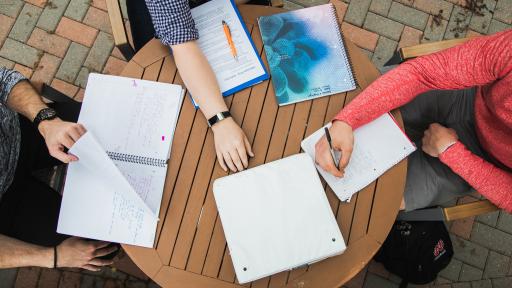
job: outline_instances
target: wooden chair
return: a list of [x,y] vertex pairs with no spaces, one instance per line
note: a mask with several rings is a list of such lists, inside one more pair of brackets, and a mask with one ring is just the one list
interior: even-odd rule
[[[128,62],[135,55],[135,51],[129,42],[127,32],[125,27],[119,0],[106,0],[106,3],[109,17],[112,28],[112,32],[114,39],[115,46],[118,48]],[[272,7],[283,7],[284,5],[283,0],[271,0]],[[235,2],[240,3],[245,3],[249,0],[235,0]]]
[[[396,62],[398,55],[399,61],[392,64],[397,64],[406,60],[426,55],[447,49],[463,43],[471,39],[472,38],[463,38],[459,39],[455,39],[423,44],[407,47],[400,48],[393,57]],[[451,221],[464,218],[492,212],[500,209],[487,200],[480,200],[475,202],[464,204],[462,204],[451,207],[442,208],[445,221]]]

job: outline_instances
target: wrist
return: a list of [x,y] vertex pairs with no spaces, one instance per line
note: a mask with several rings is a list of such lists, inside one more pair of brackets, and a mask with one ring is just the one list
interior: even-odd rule
[[39,265],[37,266],[48,268],[53,268],[54,266],[54,252],[53,247],[42,247],[39,252],[40,258]]
[[454,140],[452,141],[447,143],[440,149],[439,154],[439,155],[444,153],[445,152],[451,147],[456,144],[458,140]]
[[44,120],[40,122],[37,128],[41,135],[42,135],[44,139],[49,126],[62,121],[59,117],[49,120]]
[[213,125],[212,124],[211,128],[214,133],[220,128],[232,122],[234,122],[234,119],[232,117],[228,117],[224,119],[220,121],[219,121]]
[[332,121],[332,125],[333,127],[348,128],[351,130],[353,130],[352,126],[348,123],[342,120],[335,119]]

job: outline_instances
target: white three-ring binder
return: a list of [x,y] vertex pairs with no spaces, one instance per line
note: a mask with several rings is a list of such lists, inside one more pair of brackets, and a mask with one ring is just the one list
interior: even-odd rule
[[235,270],[239,283],[244,283],[340,254],[346,249],[345,243],[312,160],[308,155],[301,153],[216,180],[213,186],[214,195]]

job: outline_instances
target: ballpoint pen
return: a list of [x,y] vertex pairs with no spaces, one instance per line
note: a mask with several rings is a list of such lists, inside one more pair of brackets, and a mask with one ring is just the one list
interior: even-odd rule
[[328,142],[329,143],[330,151],[333,161],[337,169],[338,167],[339,169],[339,164],[337,158],[335,154],[335,152],[332,146],[332,141],[330,136],[329,129],[326,127],[324,127],[325,134]]
[[236,48],[233,41],[230,29],[226,21],[222,20],[222,23],[225,35],[231,50],[231,54],[233,55],[234,59],[238,61],[238,57]]

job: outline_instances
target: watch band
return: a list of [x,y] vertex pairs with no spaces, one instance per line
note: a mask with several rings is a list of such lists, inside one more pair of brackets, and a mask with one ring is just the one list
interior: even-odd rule
[[217,123],[229,117],[231,117],[231,115],[229,111],[224,111],[219,113],[218,113],[212,117],[207,120],[208,126],[211,127]]
[[57,116],[57,112],[52,108],[44,108],[40,110],[34,119],[33,122],[37,128],[42,121],[55,119]]

